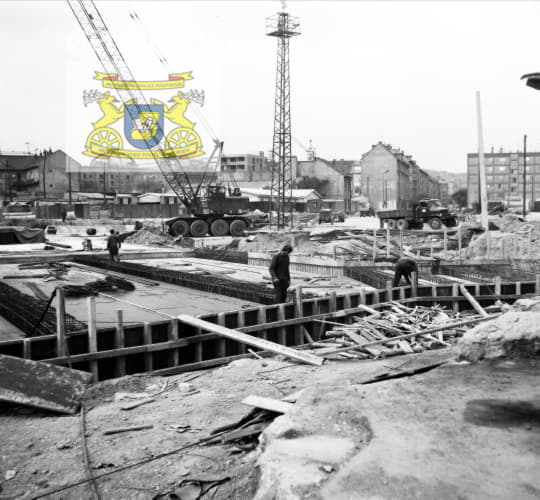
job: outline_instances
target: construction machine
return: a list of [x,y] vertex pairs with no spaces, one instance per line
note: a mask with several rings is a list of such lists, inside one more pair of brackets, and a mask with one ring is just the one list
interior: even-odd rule
[[[162,130],[154,130],[154,134],[148,134],[143,126],[137,135],[138,140],[143,141],[148,151],[155,152],[152,156],[170,188],[186,208],[187,214],[178,216],[166,221],[169,233],[174,236],[190,236],[201,237],[210,234],[216,236],[232,235],[240,237],[251,224],[250,218],[246,216],[248,209],[248,197],[242,197],[238,187],[228,190],[225,186],[215,183],[216,173],[220,166],[223,143],[214,138],[214,149],[210,155],[201,179],[197,185],[193,185],[192,181],[183,168],[179,158],[164,154],[163,143],[165,135]],[[124,87],[114,87],[123,102],[135,107],[134,116],[141,116],[144,111],[150,108],[143,93],[137,84],[133,75],[93,0],[67,0],[69,5],[106,73],[117,75],[117,79],[131,83]],[[157,145],[150,140],[150,136],[163,136],[162,140]],[[162,126],[158,122],[151,125],[158,129]]]
[[377,211],[376,215],[380,220],[381,229],[386,225],[389,229],[397,229],[402,230],[409,229],[422,229],[424,223],[428,223],[432,230],[438,230],[442,228],[443,224],[447,227],[455,227],[457,223],[456,217],[445,208],[438,199],[422,199],[417,202],[412,209],[385,210]]

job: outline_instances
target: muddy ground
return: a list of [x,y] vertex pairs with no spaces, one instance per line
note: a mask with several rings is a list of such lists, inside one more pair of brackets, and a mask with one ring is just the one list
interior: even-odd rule
[[[131,376],[94,385],[86,394],[86,435],[90,464],[100,492],[102,499],[150,499],[160,492],[170,492],[180,481],[201,476],[225,480],[200,498],[207,499],[267,499],[456,498],[540,498],[538,467],[540,450],[540,395],[537,388],[538,367],[534,361],[505,361],[478,364],[448,364],[422,374],[367,384],[375,375],[400,373],[403,369],[427,365],[449,357],[449,351],[442,350],[375,361],[335,361],[318,368],[272,359],[264,361],[244,359],[216,369],[167,377]],[[20,406],[0,405],[0,499],[16,498],[93,499],[89,483],[68,487],[85,479],[80,415],[64,416]],[[193,446],[214,428],[237,420],[250,410],[240,400],[251,394],[278,399],[306,387],[291,413],[276,419],[261,437],[262,446],[255,450],[244,450],[234,445]],[[126,411],[119,409],[127,400],[114,401],[120,393],[157,392],[154,402]],[[135,425],[153,425],[148,429],[104,436],[106,429]]]

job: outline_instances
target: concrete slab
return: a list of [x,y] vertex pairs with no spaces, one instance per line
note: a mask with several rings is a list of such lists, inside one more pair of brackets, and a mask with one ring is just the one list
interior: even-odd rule
[[[272,289],[269,272],[266,267],[212,260],[187,257],[178,258],[143,260],[144,259],[125,260],[131,262],[164,269],[171,269],[183,271],[195,271],[199,270],[233,279],[260,284],[266,284],[268,288]],[[291,272],[291,287],[300,286],[304,292],[322,296],[328,295],[332,291],[342,294],[348,292],[353,292],[373,290],[373,288],[350,278],[345,277],[322,279],[314,283],[315,287],[309,287],[307,282],[313,278],[313,274],[304,272]]]
[[65,413],[76,413],[80,405],[80,401],[86,386],[92,380],[92,374],[48,364],[4,355],[0,355],[0,400]]
[[[258,303],[181,287],[171,284],[161,284],[157,286],[151,286],[134,281],[135,291],[124,291],[106,292],[107,297],[100,295],[96,297],[97,328],[103,328],[115,326],[117,309],[124,309],[124,321],[126,325],[137,323],[165,320],[172,316],[187,314],[193,316],[237,310],[247,306],[258,306]],[[27,285],[28,281],[36,283],[45,295],[50,296],[56,287],[64,285],[83,285],[89,282],[104,278],[106,274],[105,270],[101,273],[83,270],[78,268],[70,268],[67,274],[63,275],[61,279],[38,279],[24,278],[7,280],[9,285],[26,294],[31,293]],[[66,312],[81,321],[87,321],[87,298],[66,298]],[[22,274],[17,264],[5,264],[0,267],[0,276],[11,274]],[[0,340],[8,340],[1,332]],[[37,271],[24,271],[24,273],[34,273]]]

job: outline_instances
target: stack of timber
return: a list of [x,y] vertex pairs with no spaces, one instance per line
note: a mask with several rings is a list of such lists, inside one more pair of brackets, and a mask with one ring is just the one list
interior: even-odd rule
[[375,311],[366,317],[354,316],[352,324],[345,324],[319,320],[323,324],[331,325],[332,329],[324,333],[328,340],[320,343],[314,343],[311,347],[321,347],[313,353],[326,357],[335,356],[343,358],[356,358],[375,359],[403,354],[418,353],[428,350],[439,349],[451,346],[469,328],[479,321],[495,318],[493,315],[470,315],[454,314],[437,305],[430,307],[418,306],[411,308],[397,302],[390,302],[384,310]]

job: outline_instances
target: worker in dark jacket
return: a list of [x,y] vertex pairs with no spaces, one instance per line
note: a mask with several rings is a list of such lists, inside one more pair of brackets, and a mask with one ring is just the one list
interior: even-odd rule
[[275,292],[275,303],[282,303],[286,302],[287,296],[287,290],[290,284],[289,261],[289,255],[293,249],[291,245],[285,245],[278,254],[275,255],[272,259],[269,269]]
[[404,277],[407,283],[412,287],[411,279],[411,275],[413,272],[418,273],[418,268],[417,264],[415,260],[410,258],[401,258],[396,262],[395,269],[395,273],[393,283],[393,287],[398,287],[402,277]]
[[109,252],[110,260],[115,261],[120,261],[119,254],[119,249],[120,245],[118,237],[113,229],[110,230],[110,235],[107,240],[107,248]]

